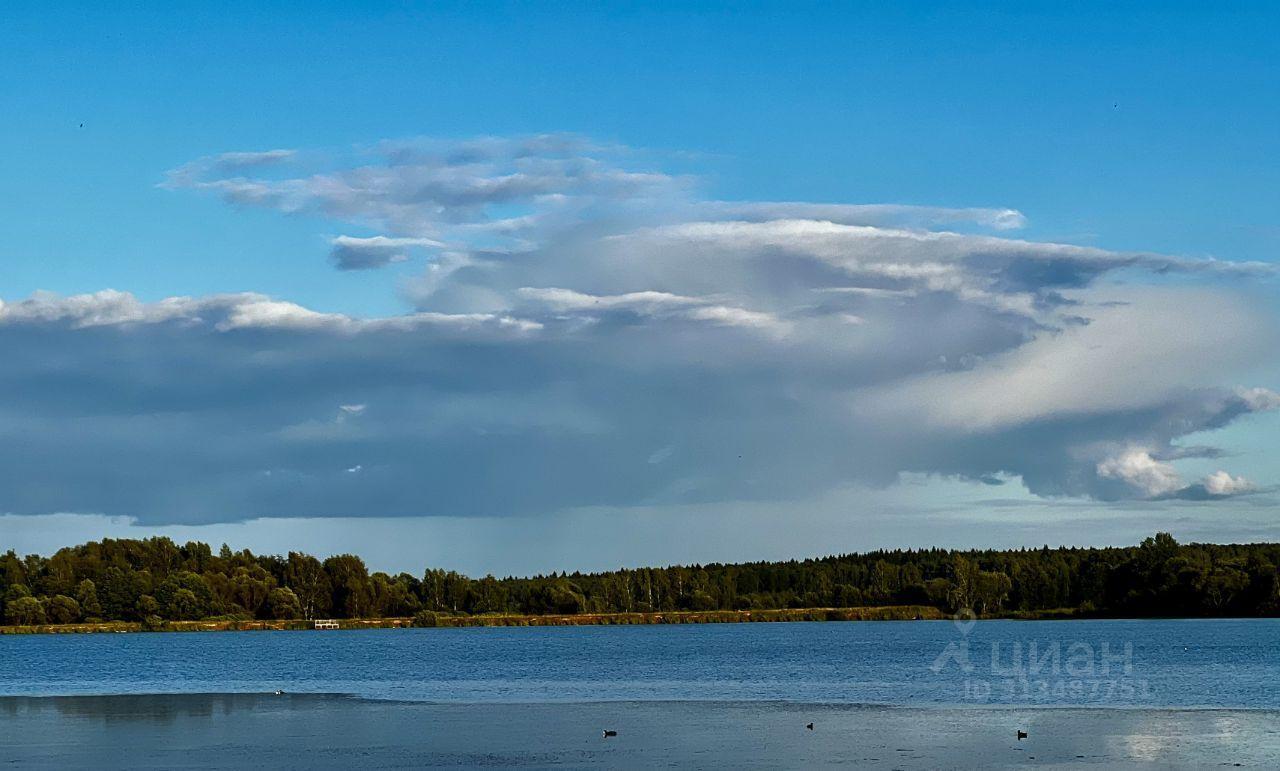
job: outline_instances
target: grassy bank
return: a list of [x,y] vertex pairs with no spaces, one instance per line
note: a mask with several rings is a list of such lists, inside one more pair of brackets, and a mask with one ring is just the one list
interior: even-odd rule
[[[937,608],[926,606],[875,606],[871,607],[786,609],[741,611],[680,611],[657,613],[620,613],[553,615],[437,615],[434,620],[435,627],[504,627],[626,625],[819,621],[907,620],[945,618]],[[206,620],[202,621],[174,621],[147,627],[138,622],[118,622],[0,626],[0,634],[37,634],[120,633],[150,631],[188,632],[217,631],[258,631],[311,630],[313,622],[300,620]],[[412,618],[340,619],[341,629],[405,628],[413,625]]]

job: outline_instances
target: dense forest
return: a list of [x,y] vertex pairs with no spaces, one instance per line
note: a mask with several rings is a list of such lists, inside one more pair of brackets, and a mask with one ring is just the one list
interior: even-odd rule
[[244,619],[417,617],[427,623],[438,614],[557,614],[691,610],[837,607],[889,605],[932,605],[950,613],[965,607],[986,615],[1068,609],[1084,615],[1165,616],[1280,615],[1280,544],[1220,545],[1179,543],[1162,532],[1130,548],[1050,548],[997,551],[905,550],[852,554],[800,561],[632,569],[601,573],[473,579],[452,571],[429,569],[422,575],[370,573],[359,556],[339,555],[323,560],[293,551],[286,556],[265,556],[192,542],[180,546],[166,538],[93,542],[60,550],[49,558],[8,552],[0,558],[0,595],[6,624],[67,623],[98,620],[157,622],[211,618]]

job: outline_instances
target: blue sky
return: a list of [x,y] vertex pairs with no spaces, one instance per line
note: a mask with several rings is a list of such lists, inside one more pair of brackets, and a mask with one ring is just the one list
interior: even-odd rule
[[[1088,292],[1071,302],[1144,304],[1127,294],[1136,287],[1215,293],[1159,302],[1114,327],[1203,319],[1236,323],[1200,346],[1149,344],[1164,363],[1187,357],[1166,390],[1280,388],[1266,345],[1274,329],[1274,277],[1130,262],[1131,254],[1271,264],[1280,248],[1280,56],[1275,9],[1264,5],[860,4],[224,4],[107,9],[92,5],[33,3],[6,7],[0,38],[0,210],[0,298],[11,305],[41,290],[67,297],[114,288],[144,303],[252,292],[322,313],[385,319],[416,312],[488,313],[550,327],[582,304],[520,290],[556,288],[613,300],[618,325],[638,358],[619,364],[584,343],[570,353],[538,342],[516,351],[525,368],[471,394],[466,384],[495,367],[481,356],[493,340],[449,342],[481,362],[436,383],[440,369],[413,370],[431,398],[364,381],[338,367],[310,375],[332,386],[314,400],[355,407],[346,425],[378,416],[378,398],[424,401],[386,425],[460,415],[520,412],[509,453],[473,448],[457,466],[476,485],[511,484],[539,506],[452,489],[414,512],[414,495],[356,494],[318,520],[268,494],[237,496],[193,469],[233,463],[224,456],[146,473],[147,450],[125,476],[95,477],[93,457],[77,458],[76,430],[100,431],[103,452],[163,436],[180,448],[206,435],[173,416],[232,423],[260,470],[375,467],[360,454],[430,464],[456,442],[420,442],[371,427],[336,454],[254,442],[295,426],[338,419],[298,408],[287,427],[263,419],[282,410],[264,383],[289,383],[283,374],[230,377],[238,362],[306,355],[315,339],[165,347],[148,337],[89,341],[64,304],[27,314],[55,320],[34,349],[32,322],[0,341],[31,370],[2,384],[42,426],[9,419],[7,437],[52,426],[65,434],[9,461],[66,466],[39,483],[85,491],[61,498],[29,487],[0,502],[16,546],[43,549],[104,534],[104,517],[138,517],[135,533],[182,526],[202,538],[281,548],[282,532],[317,550],[341,548],[369,515],[453,544],[427,557],[478,572],[777,555],[777,522],[796,535],[785,547],[810,552],[940,540],[970,543],[1079,538],[1080,508],[1098,521],[1092,540],[1133,540],[1159,509],[1173,528],[1206,537],[1280,537],[1273,500],[1276,416],[1260,396],[1192,422],[1176,436],[1163,427],[1195,410],[1171,396],[1133,404],[1119,357],[1095,374],[1117,397],[1090,413],[1133,428],[1122,436],[1058,421],[1080,405],[961,417],[955,383],[920,383],[930,373],[889,366],[925,343],[907,328],[947,301],[974,302],[973,276],[1005,271],[978,302],[935,323],[983,327],[954,345],[946,372],[964,358],[965,385],[990,395],[1019,382],[1011,356],[1071,366],[1067,352],[1032,346],[1071,313],[1039,317],[1051,292]],[[870,288],[929,293],[930,305],[902,315],[838,311],[891,329],[870,356],[860,343],[824,352],[903,379],[853,383],[849,372],[815,363],[793,297],[761,293],[762,277],[795,276],[774,265],[721,287],[674,262],[630,283],[604,276],[583,234],[638,238],[632,250],[834,249],[813,228],[708,234],[687,228],[651,238],[644,229],[741,220],[741,213],[705,213],[722,201],[900,205],[1021,212],[1023,226],[1012,231],[956,215],[845,213],[849,227],[894,227],[1096,248],[1071,260],[1113,260],[1102,273],[1029,287],[1023,263],[986,264],[990,244],[962,247],[975,274],[922,288],[882,282]],[[677,351],[704,345],[719,374],[741,364],[720,358],[725,344],[679,326],[636,292],[674,294],[682,320],[780,324],[759,370],[706,381],[752,416],[780,397],[845,379],[847,400],[883,416],[904,406],[865,389],[892,385],[954,408],[891,454],[897,463],[863,473],[836,472],[820,460],[838,448],[866,467],[816,412],[797,410],[791,451],[743,474],[685,456],[721,437],[770,444],[792,430],[785,421],[741,431],[714,427],[679,376]],[[307,180],[372,166],[398,185],[408,179],[378,152],[384,141],[451,144],[541,136],[573,137],[578,147],[539,158],[558,177],[543,192],[580,202],[568,215],[540,199],[514,199],[407,221],[310,191],[296,206],[250,204],[228,193],[227,180]],[[670,435],[641,454],[691,464],[688,480],[620,475],[559,498],[517,482],[530,473],[509,455],[556,453],[561,431],[629,433],[580,390],[639,370],[657,397],[632,403],[669,422]],[[423,291],[421,279],[442,251],[415,243],[379,270],[333,270],[333,237],[445,238],[453,252],[490,246],[458,230],[533,211],[551,219],[520,239],[544,261],[485,283]],[[227,153],[296,150],[285,169],[201,167],[199,179],[174,184],[170,171]],[[417,338],[392,343],[382,359],[341,350],[345,367],[380,366],[403,389]],[[592,538],[559,533],[587,510],[626,531],[630,545],[601,554]],[[1223,468],[1251,488],[1207,501],[1162,500]],[[983,466],[955,460],[976,432],[1000,431],[1011,452]],[[573,175],[585,161],[610,173],[662,175],[665,186],[619,189]],[[541,563],[494,538],[493,527],[556,534]],[[164,380],[191,355],[207,367],[207,389],[239,395],[230,409],[195,385]],[[990,490],[1023,504],[1023,520],[973,524]],[[725,524],[671,552],[666,526],[643,527],[645,520]],[[771,366],[809,374],[779,390],[736,391],[742,382],[767,382]],[[504,145],[481,178],[524,172],[525,155]],[[1085,466],[1026,469],[1011,461],[1014,446]],[[411,568],[415,560],[379,538],[361,546],[371,559]],[[85,351],[113,344],[132,370],[94,370]],[[221,300],[184,313],[223,325],[245,309]],[[1022,327],[991,315],[1023,300],[1040,303]],[[157,500],[118,495],[110,480],[166,490]],[[791,209],[755,219],[826,222],[831,214]],[[877,509],[841,515],[834,489]],[[184,514],[183,489],[223,511]],[[1130,485],[1123,493],[1078,481],[1083,472]],[[727,551],[712,532],[736,527],[750,534]],[[1220,452],[1179,455],[1169,448],[1213,444]],[[52,374],[68,358],[84,368],[60,380]],[[378,484],[409,490],[403,469]],[[1036,266],[1059,258],[1030,246]],[[108,413],[122,425],[82,427]],[[1206,350],[1239,353],[1208,365]],[[1000,487],[973,480],[1004,474]]]

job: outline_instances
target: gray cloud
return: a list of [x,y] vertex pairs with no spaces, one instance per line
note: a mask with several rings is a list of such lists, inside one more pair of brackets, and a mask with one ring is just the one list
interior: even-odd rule
[[1274,311],[1243,286],[1272,268],[999,237],[1025,220],[1015,210],[699,201],[680,176],[628,170],[626,151],[559,135],[456,143],[385,143],[372,151],[374,161],[297,174],[297,157],[219,157],[172,173],[171,185],[212,190],[237,203],[316,213],[387,233],[334,238],[332,259],[339,268],[364,270],[422,253],[425,268],[403,291],[414,311],[364,319],[251,293],[145,302],[114,290],[66,298],[44,294],[0,304],[0,510],[25,514],[71,511],[137,516],[145,523],[197,523],[284,516],[521,515],[595,506],[729,505],[733,501],[795,501],[835,488],[890,485],[905,472],[1021,484],[1037,495],[1109,500],[1231,497],[1252,493],[1256,485],[1224,469],[1189,482],[1176,463],[1225,453],[1183,440],[1280,406],[1280,395],[1251,381],[1280,341]]
[[868,323],[856,326],[819,316],[790,318],[787,334],[690,316],[689,310],[722,307],[680,297],[607,298],[603,313],[581,296],[568,303],[522,305],[522,315],[418,313],[382,319],[353,319],[249,294],[143,304],[114,292],[89,297],[43,298],[5,305],[0,315],[0,346],[6,361],[0,386],[10,397],[0,409],[0,479],[12,512],[88,511],[139,516],[145,522],[209,522],[258,516],[475,515],[538,513],[582,506],[790,499],[841,484],[890,484],[905,469],[985,480],[995,474],[1018,476],[1036,493],[1103,498],[1156,497],[1167,493],[1097,472],[1100,464],[1133,444],[1168,452],[1178,437],[1227,423],[1269,405],[1273,395],[1216,388],[1171,391],[1137,402],[1101,392],[1091,412],[1043,408],[991,424],[890,420],[888,410],[865,415],[857,405],[906,378],[984,371],[989,358],[967,369],[952,369],[937,351],[979,346],[1016,351],[1029,343],[998,314],[929,297],[867,313]]
[[339,270],[363,270],[383,267],[395,262],[408,261],[410,252],[416,249],[439,249],[445,245],[435,239],[419,238],[394,238],[383,236],[364,237],[338,236],[332,240],[330,259]]

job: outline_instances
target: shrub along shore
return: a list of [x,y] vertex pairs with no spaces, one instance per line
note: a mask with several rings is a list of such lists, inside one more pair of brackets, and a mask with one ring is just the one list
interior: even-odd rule
[[[746,611],[676,611],[657,613],[587,613],[568,615],[520,615],[502,614],[460,615],[423,611],[413,617],[338,620],[339,630],[426,627],[486,627],[587,626],[766,622],[906,620],[938,620],[945,617],[938,609],[930,606],[875,606],[871,607],[782,609]],[[145,622],[115,622],[0,626],[0,634],[61,634],[151,632],[264,631],[313,630],[316,624],[310,620],[288,619],[270,620],[216,619],[197,621],[164,621],[158,624]]]

